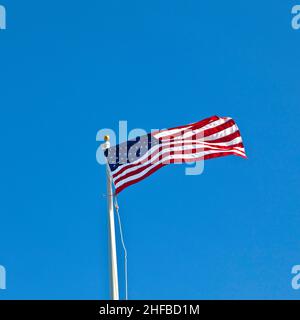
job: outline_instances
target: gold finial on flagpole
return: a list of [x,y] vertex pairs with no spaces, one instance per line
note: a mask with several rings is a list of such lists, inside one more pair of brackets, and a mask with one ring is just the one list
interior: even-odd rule
[[103,139],[105,140],[105,143],[101,144],[101,146],[102,150],[106,150],[110,148],[110,141],[109,143],[110,138],[109,135],[105,135]]

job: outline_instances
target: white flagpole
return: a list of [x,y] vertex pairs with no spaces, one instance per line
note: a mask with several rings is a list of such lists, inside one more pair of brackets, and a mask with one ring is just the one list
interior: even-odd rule
[[[108,163],[106,170],[107,180],[107,193],[108,215],[108,236],[109,252],[110,284],[110,288],[111,300],[119,300],[118,274],[117,263],[116,245],[115,228],[114,216],[113,197],[112,180],[111,176],[109,172]],[[106,141],[102,146],[103,150],[109,149],[110,145],[109,140],[109,136],[105,136],[104,139]]]

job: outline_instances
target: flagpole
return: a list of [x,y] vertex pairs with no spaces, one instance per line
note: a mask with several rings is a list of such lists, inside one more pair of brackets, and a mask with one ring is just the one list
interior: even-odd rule
[[[108,163],[107,165],[106,171],[107,181],[107,195],[108,217],[108,234],[109,256],[109,262],[110,290],[111,300],[119,300],[118,272],[117,265],[116,243],[115,230],[114,214],[113,199],[113,195],[112,180],[111,176],[109,172]],[[105,136],[104,139],[106,141],[103,145],[104,150],[108,149],[110,146],[109,140],[109,136]]]

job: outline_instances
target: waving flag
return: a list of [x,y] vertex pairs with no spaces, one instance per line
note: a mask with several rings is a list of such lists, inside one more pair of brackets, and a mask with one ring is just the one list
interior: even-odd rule
[[187,125],[156,132],[138,137],[134,140],[128,141],[110,148],[105,151],[116,194],[117,194],[127,187],[142,180],[164,166],[171,163],[185,163],[232,155],[240,156],[246,158],[245,150],[239,130],[234,120],[228,117],[222,117],[214,116],[198,122]]

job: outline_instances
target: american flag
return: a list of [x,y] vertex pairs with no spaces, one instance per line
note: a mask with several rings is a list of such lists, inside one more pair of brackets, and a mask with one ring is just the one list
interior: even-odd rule
[[246,159],[246,155],[239,129],[233,119],[228,117],[223,117],[213,116],[201,121],[187,125],[154,132],[120,144],[109,148],[104,152],[107,159],[110,171],[115,188],[116,195],[127,187],[144,179],[159,169],[171,163],[185,163],[232,155],[240,156]]

